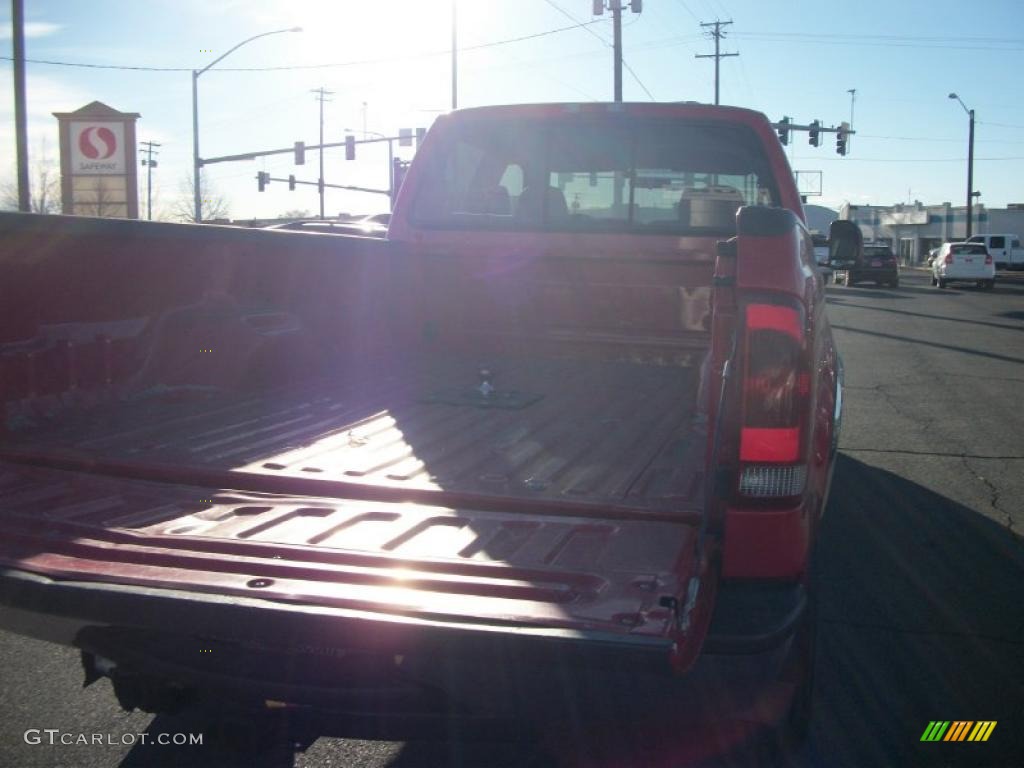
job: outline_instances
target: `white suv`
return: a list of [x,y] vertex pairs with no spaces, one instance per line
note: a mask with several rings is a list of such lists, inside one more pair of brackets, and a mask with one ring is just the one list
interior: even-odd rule
[[995,268],[992,257],[983,244],[959,242],[943,244],[932,262],[932,285],[944,289],[949,282],[973,282],[979,287],[989,290],[994,289],[995,279]]

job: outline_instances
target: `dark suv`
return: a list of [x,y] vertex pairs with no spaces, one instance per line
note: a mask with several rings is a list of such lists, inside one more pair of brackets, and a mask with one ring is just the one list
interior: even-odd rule
[[835,283],[845,282],[847,286],[860,282],[874,281],[877,285],[887,285],[894,288],[899,286],[899,274],[896,256],[888,246],[883,244],[865,244],[862,252],[854,262],[832,262],[832,267],[836,270],[835,277]]

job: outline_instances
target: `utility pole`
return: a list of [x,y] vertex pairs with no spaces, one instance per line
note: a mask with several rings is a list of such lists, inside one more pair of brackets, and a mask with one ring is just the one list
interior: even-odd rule
[[956,93],[950,93],[949,98],[958,101],[969,117],[969,136],[967,182],[966,217],[966,240],[972,236],[973,212],[973,199],[981,194],[973,191],[974,142],[975,124],[975,110],[968,108]]
[[[855,104],[856,90],[857,89],[853,88],[846,91],[850,94],[851,98],[850,125],[851,129],[855,128],[854,117],[854,110]],[[848,139],[848,150],[851,143]]]
[[152,220],[152,169],[158,165],[157,161],[153,160],[153,154],[160,154],[154,150],[154,147],[158,147],[162,144],[150,141],[139,142],[146,148],[139,150],[140,154],[146,155],[141,162],[143,166],[147,167],[147,220]]
[[[624,0],[607,0],[607,9],[611,11],[613,19],[613,65],[614,101],[618,103],[622,102],[622,70],[623,66],[622,45],[622,28],[621,19],[624,6]],[[603,15],[606,8],[606,0],[593,0],[593,16]],[[629,0],[629,6],[633,13],[641,14],[643,5],[642,0]]]
[[720,53],[720,40],[727,36],[722,27],[733,24],[732,20],[725,22],[718,20],[714,22],[700,23],[700,27],[713,27],[713,31],[709,32],[710,36],[715,40],[715,54],[695,54],[695,58],[715,58],[715,105],[720,104],[720,59],[726,57],[739,56],[737,52],[725,53]]
[[[325,198],[324,175],[324,152],[323,148],[324,140],[324,102],[330,100],[328,97],[334,93],[326,90],[322,86],[318,89],[312,90],[320,104],[319,111],[319,142],[320,146],[319,155],[319,175],[318,179],[319,201],[319,216],[321,220],[325,217]],[[365,115],[365,101],[364,103],[364,117]]]
[[613,16],[613,44],[614,88],[614,101],[618,103],[622,102],[622,47],[621,6],[619,0],[611,0],[610,8]]
[[451,13],[451,95],[452,110],[457,109],[458,103],[457,95],[458,87],[457,77],[458,73],[457,58],[457,0],[452,0]]
[[972,236],[973,210],[974,198],[976,194],[973,189],[974,142],[975,122],[975,113],[973,109],[969,109],[969,143],[968,166],[967,193],[966,226],[966,240]]
[[13,73],[14,77],[16,152],[18,199],[19,212],[27,212],[31,210],[28,159],[25,62],[24,21],[23,4],[22,0],[12,0]]

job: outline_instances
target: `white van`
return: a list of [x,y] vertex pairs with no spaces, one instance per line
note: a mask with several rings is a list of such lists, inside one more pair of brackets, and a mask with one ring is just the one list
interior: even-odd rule
[[1020,236],[1013,234],[984,234],[971,236],[966,242],[984,244],[989,253],[993,257],[997,269],[1024,269],[1024,251],[1021,247]]

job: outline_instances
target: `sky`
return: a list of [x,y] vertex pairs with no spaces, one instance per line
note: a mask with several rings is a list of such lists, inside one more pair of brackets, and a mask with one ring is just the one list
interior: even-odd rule
[[[624,10],[624,98],[628,101],[714,101],[714,60],[694,57],[715,50],[699,23],[732,20],[721,50],[741,54],[721,61],[721,102],[762,111],[774,121],[789,115],[795,123],[851,121],[856,131],[847,157],[837,155],[832,134],[815,149],[798,133],[787,148],[794,170],[822,172],[821,196],[807,201],[823,205],[964,202],[969,119],[950,91],[976,111],[975,186],[988,208],[1024,201],[1024,111],[1019,74],[1024,70],[1024,5],[1017,0],[808,2],[793,0],[644,0],[641,13]],[[332,92],[324,108],[326,141],[342,141],[346,130],[394,134],[401,128],[426,127],[450,106],[452,0],[24,0],[28,59],[119,69],[32,63],[26,68],[31,163],[58,154],[56,111],[71,111],[97,99],[121,111],[141,113],[136,138],[161,143],[154,176],[155,208],[165,212],[183,196],[183,182],[192,171],[191,69],[201,68],[239,42],[256,34],[299,26],[303,31],[271,35],[245,45],[199,78],[200,147],[203,158],[291,146],[296,141],[317,142],[319,104],[311,90],[323,87]],[[459,107],[507,103],[612,100],[611,14],[594,17],[591,0],[457,0]],[[318,210],[317,189],[272,182],[263,193],[257,192],[256,172],[315,181],[317,156],[310,151],[305,166],[294,166],[292,155],[208,166],[207,175],[214,192],[228,201],[232,218],[272,217],[290,209]],[[3,3],[0,27],[0,181],[13,180],[15,157],[10,5]],[[360,146],[355,161],[345,161],[343,149],[326,151],[327,183],[387,187],[386,150],[381,146]],[[328,190],[326,214],[386,211],[385,196]]]

